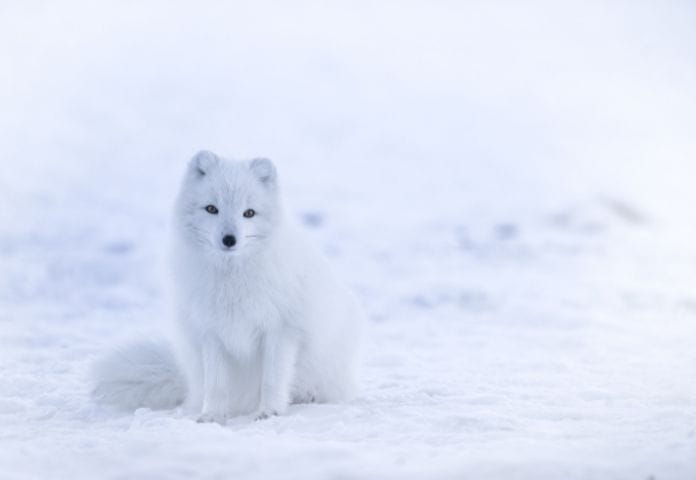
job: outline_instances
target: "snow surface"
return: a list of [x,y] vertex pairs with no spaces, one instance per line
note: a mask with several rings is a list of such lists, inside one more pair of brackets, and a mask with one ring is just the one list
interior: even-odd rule
[[[690,2],[312,2],[26,2],[0,4],[0,427],[0,478],[289,478],[696,479],[696,212],[696,7]],[[291,210],[362,299],[371,318],[360,395],[348,404],[293,406],[287,415],[259,422],[239,417],[225,427],[199,424],[175,411],[117,413],[90,402],[86,374],[99,354],[128,339],[161,335],[168,315],[163,292],[166,232],[170,208],[185,161],[201,147],[239,157],[266,155],[276,160]]]

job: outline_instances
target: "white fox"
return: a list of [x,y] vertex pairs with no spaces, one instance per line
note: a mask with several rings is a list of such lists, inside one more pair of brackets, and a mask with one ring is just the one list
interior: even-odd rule
[[96,364],[93,394],[98,401],[126,408],[172,408],[180,404],[200,414],[198,421],[223,423],[230,416],[252,413],[259,419],[283,413],[291,402],[331,402],[349,398],[355,388],[355,366],[363,315],[354,298],[332,276],[325,262],[284,218],[279,195],[276,169],[270,160],[231,161],[203,151],[194,156],[188,166],[176,204],[174,218],[173,267],[176,337],[174,352],[165,344],[142,342],[113,353]]

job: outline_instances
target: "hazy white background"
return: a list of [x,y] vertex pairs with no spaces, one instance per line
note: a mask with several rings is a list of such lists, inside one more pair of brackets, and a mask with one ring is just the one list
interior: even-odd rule
[[[155,474],[163,478],[383,477],[522,478],[694,478],[696,461],[696,7],[688,1],[644,2],[74,2],[0,2],[0,473],[8,478],[128,478]],[[241,418],[225,428],[196,424],[175,411],[122,414],[98,408],[88,399],[86,377],[90,362],[113,343],[158,332],[166,322],[163,267],[170,207],[185,161],[201,147],[235,157],[268,156],[277,162],[290,212],[306,229],[364,301],[371,319],[361,396],[348,405],[294,407],[288,415],[257,424]]]

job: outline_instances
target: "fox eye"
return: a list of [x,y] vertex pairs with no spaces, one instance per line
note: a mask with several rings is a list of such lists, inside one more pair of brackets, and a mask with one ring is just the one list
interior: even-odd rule
[[253,217],[256,213],[253,209],[246,209],[248,210],[244,211],[243,215],[245,218],[249,218]]
[[218,208],[213,205],[209,205],[205,207],[205,209],[206,211],[211,214],[218,214]]

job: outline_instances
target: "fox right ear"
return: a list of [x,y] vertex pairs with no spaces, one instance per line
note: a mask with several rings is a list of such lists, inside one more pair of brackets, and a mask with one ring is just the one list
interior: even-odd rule
[[263,185],[270,187],[275,186],[277,174],[276,169],[272,161],[266,158],[254,158],[248,164],[251,171]]
[[213,166],[219,162],[219,158],[213,153],[203,149],[193,156],[189,163],[189,171],[195,174],[199,177],[205,176]]

